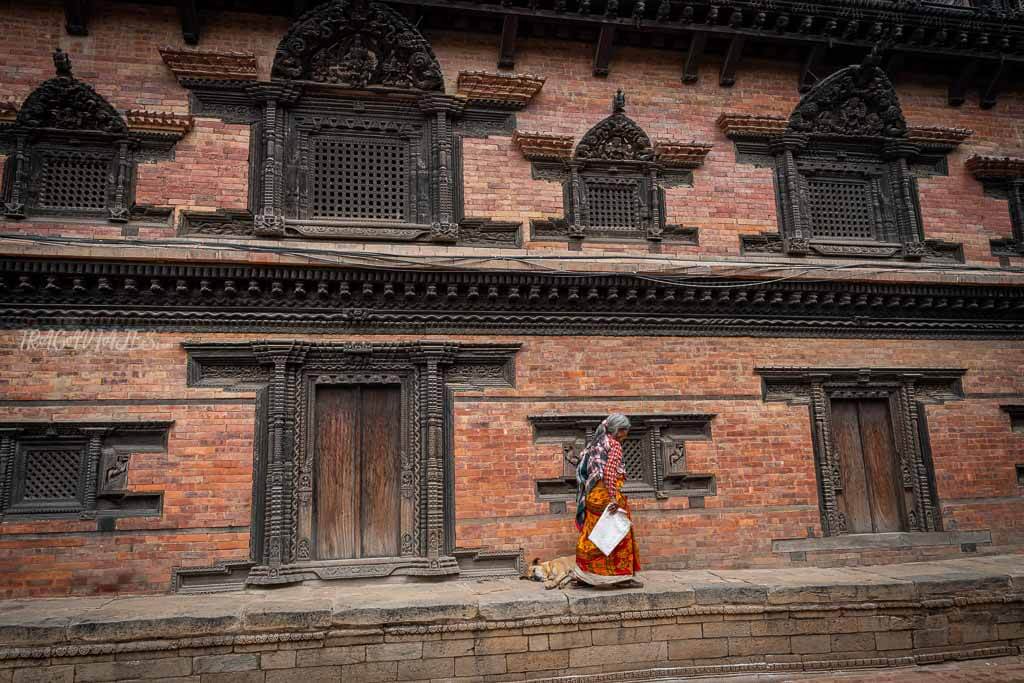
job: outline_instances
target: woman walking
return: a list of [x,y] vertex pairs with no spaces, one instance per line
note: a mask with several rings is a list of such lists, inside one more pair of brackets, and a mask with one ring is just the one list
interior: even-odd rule
[[623,466],[622,441],[628,433],[630,422],[624,414],[615,413],[608,416],[595,431],[593,439],[581,455],[576,474],[577,482],[577,502],[576,525],[580,533],[576,548],[576,560],[575,579],[594,586],[607,586],[628,583],[640,584],[635,575],[640,569],[639,555],[633,528],[607,557],[588,537],[606,508],[621,509],[629,516],[628,502],[621,491],[626,475]]

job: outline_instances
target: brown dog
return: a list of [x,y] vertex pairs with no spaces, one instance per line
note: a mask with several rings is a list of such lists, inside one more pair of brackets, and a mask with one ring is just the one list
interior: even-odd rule
[[539,558],[535,558],[529,567],[525,576],[519,577],[522,579],[543,582],[546,589],[560,588],[568,584],[573,577],[573,572],[576,565],[575,556],[566,556],[540,563]]

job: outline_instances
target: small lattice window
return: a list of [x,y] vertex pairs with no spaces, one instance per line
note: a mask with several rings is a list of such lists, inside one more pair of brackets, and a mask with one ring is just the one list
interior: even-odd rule
[[807,182],[807,192],[811,221],[812,237],[857,240],[876,240],[876,223],[872,206],[872,194],[870,184],[866,181],[854,181],[830,179],[812,179]]
[[622,442],[623,452],[623,467],[626,472],[626,478],[628,482],[650,484],[652,483],[649,469],[650,463],[650,455],[645,447],[643,438],[628,438]]
[[44,152],[40,159],[40,173],[37,205],[42,209],[55,210],[104,211],[107,205],[110,165],[110,159],[71,152]]
[[608,183],[589,180],[586,185],[590,227],[606,230],[620,230],[631,231],[639,229],[641,222],[639,200],[639,189],[637,184]]
[[312,142],[312,211],[314,217],[406,221],[409,201],[409,146],[405,141],[370,137],[315,136]]
[[80,477],[83,453],[80,448],[27,448],[24,453],[24,483],[22,501],[64,501],[79,499]]

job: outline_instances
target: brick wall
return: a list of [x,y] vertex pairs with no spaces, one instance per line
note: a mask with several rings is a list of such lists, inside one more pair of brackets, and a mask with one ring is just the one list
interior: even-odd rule
[[[457,541],[461,547],[524,548],[528,558],[571,554],[576,539],[571,508],[560,514],[535,497],[535,480],[561,475],[561,450],[555,445],[534,445],[528,416],[541,414],[687,412],[714,414],[711,440],[687,442],[688,470],[717,476],[717,495],[705,499],[705,509],[690,509],[687,498],[636,498],[633,503],[642,557],[647,568],[780,566],[791,560],[771,551],[771,540],[821,534],[809,419],[806,407],[761,402],[756,366],[832,366],[965,368],[965,400],[927,408],[938,493],[946,529],[991,529],[994,552],[1024,545],[1024,507],[1014,470],[1024,451],[1022,435],[1012,432],[999,396],[1024,394],[1024,348],[1004,342],[810,340],[730,338],[594,338],[585,344],[564,337],[463,337],[462,341],[524,341],[516,360],[516,387],[459,394],[455,406],[454,458]],[[240,341],[245,336],[147,334],[144,348],[122,352],[20,350],[22,332],[2,335],[0,389],[6,401],[5,420],[174,420],[166,454],[135,454],[129,472],[129,490],[164,491],[163,514],[158,518],[122,518],[115,533],[96,532],[94,522],[54,520],[0,522],[0,570],[18,569],[4,584],[4,595],[158,591],[168,588],[172,566],[200,566],[247,557],[254,410],[248,393],[186,387],[183,340]],[[908,552],[842,553],[808,559],[826,565],[958,554],[956,547]]]
[[[667,222],[700,228],[700,247],[668,246],[668,254],[738,256],[740,235],[778,229],[771,170],[736,163],[734,147],[714,123],[722,112],[788,115],[797,102],[796,63],[745,58],[735,87],[719,88],[717,57],[708,56],[698,83],[684,86],[679,82],[681,55],[677,51],[617,48],[608,78],[592,77],[592,47],[582,43],[522,39],[517,46],[516,70],[547,77],[545,87],[526,110],[517,114],[519,129],[580,136],[609,113],[611,96],[620,87],[628,93],[628,112],[654,139],[697,140],[715,145],[704,166],[694,173],[694,186],[667,190]],[[173,7],[146,7],[98,1],[85,38],[65,35],[60,3],[20,6],[0,21],[9,34],[37,36],[33,41],[13,41],[0,50],[0,85],[17,104],[52,73],[51,52],[57,45],[71,53],[76,76],[93,84],[115,107],[187,113],[188,95],[161,61],[156,48],[161,45],[183,46],[178,19]],[[926,237],[963,242],[968,263],[996,265],[988,241],[1011,233],[1007,202],[985,196],[981,186],[963,169],[963,162],[975,153],[1017,155],[1024,154],[1024,98],[1019,90],[1004,92],[994,110],[979,109],[975,92],[960,109],[946,106],[946,81],[941,77],[907,73],[894,80],[910,125],[967,127],[976,133],[948,158],[950,176],[920,179],[920,200]],[[178,146],[174,160],[138,167],[138,202],[183,209],[206,210],[246,207],[248,128],[203,118]],[[467,216],[523,221],[527,234],[529,219],[562,215],[560,185],[530,178],[530,166],[506,135],[468,140],[465,145],[465,203]],[[268,78],[276,46],[289,25],[286,18],[211,12],[204,20],[201,50],[255,52],[261,78]],[[495,37],[435,31],[427,33],[444,71],[448,91],[454,91],[460,70],[495,70]],[[29,232],[116,237],[119,226],[35,222],[4,226]],[[584,252],[646,252],[646,247],[587,244]],[[145,237],[171,237],[173,227],[149,228]],[[529,248],[551,248],[559,245],[534,241]]]

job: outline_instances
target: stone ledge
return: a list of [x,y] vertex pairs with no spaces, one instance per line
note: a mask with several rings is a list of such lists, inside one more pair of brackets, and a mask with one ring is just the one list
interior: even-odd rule
[[896,549],[933,546],[948,546],[966,544],[991,544],[991,531],[981,531],[904,532],[869,534],[852,534],[814,538],[772,540],[772,551],[776,553],[833,551],[838,550]]

